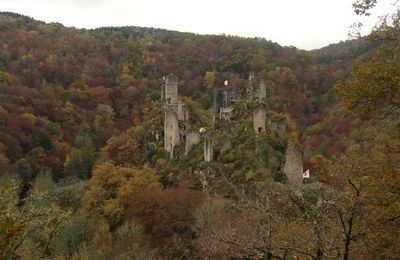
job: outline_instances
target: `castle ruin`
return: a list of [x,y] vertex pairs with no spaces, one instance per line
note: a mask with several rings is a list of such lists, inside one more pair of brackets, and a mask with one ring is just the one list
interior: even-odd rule
[[165,82],[162,88],[161,98],[164,109],[164,149],[169,155],[169,159],[175,159],[175,148],[185,142],[185,156],[189,153],[193,146],[200,142],[200,134],[196,131],[190,130],[189,117],[189,112],[186,104],[178,99],[178,79],[174,74],[170,74],[165,77]]
[[163,85],[161,97],[164,108],[164,148],[168,153],[170,159],[173,159],[175,154],[175,147],[179,145],[185,141],[188,127],[189,115],[186,105],[182,102],[178,100],[178,79],[174,74],[169,74],[165,79],[165,84]]
[[[242,99],[240,91],[230,86],[226,80],[224,88],[214,89],[213,102],[213,111],[212,132],[207,131],[202,127],[200,131],[191,129],[189,122],[189,111],[187,105],[178,99],[178,79],[174,74],[169,74],[165,79],[165,84],[163,85],[161,98],[164,109],[164,149],[168,154],[170,159],[176,158],[176,147],[182,144],[185,144],[185,155],[186,157],[194,146],[204,140],[203,144],[204,162],[212,162],[214,158],[214,150],[213,133],[219,130],[215,128],[215,122],[217,115],[219,120],[225,120],[230,121],[235,111],[234,104]],[[271,116],[269,111],[267,115],[267,90],[265,82],[261,79],[257,79],[254,73],[250,73],[246,88],[247,99],[253,102],[253,129],[256,134],[270,133],[274,132],[278,138],[282,138],[287,132],[286,121],[286,117],[282,116]],[[302,153],[300,149],[293,140],[289,140],[285,153],[285,163],[282,170],[291,184],[298,185],[302,183],[303,165]]]

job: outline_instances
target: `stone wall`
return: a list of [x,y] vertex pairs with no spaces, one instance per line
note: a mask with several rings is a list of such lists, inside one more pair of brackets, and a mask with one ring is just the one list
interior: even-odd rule
[[226,139],[221,142],[221,146],[219,150],[220,155],[221,155],[230,150],[231,148],[232,150],[232,143],[230,139]]
[[255,76],[254,72],[250,72],[249,78],[247,82],[246,87],[247,99],[252,100],[254,95],[254,90]]
[[205,136],[204,141],[204,161],[207,162],[211,162],[213,159],[213,146],[212,137],[208,136]]
[[189,113],[187,107],[184,103],[180,102],[177,104],[177,108],[178,120],[183,121],[188,121],[189,119]]
[[188,132],[186,137],[185,154],[186,156],[189,153],[193,146],[199,143],[200,143],[200,134],[198,132],[194,132]]
[[297,144],[293,141],[289,139],[285,154],[285,164],[283,169],[283,173],[287,176],[289,183],[293,184],[298,186],[302,184],[303,178],[302,179],[303,173],[303,156],[301,151]]
[[285,119],[276,121],[269,119],[268,121],[268,125],[269,129],[277,134],[277,136],[281,138],[282,137],[286,134],[287,130],[286,120]]
[[220,109],[219,118],[222,119],[227,120],[229,121],[231,117],[234,110],[234,108],[230,107],[221,107]]
[[169,154],[169,158],[172,159],[174,158],[174,152],[175,146],[180,145],[180,139],[179,124],[178,119],[176,113],[174,113],[173,109],[166,109],[165,113],[164,124],[164,148]]

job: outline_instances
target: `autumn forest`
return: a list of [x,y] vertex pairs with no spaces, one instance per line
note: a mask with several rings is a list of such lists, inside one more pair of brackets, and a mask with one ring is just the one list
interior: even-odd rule
[[[78,29],[57,23],[47,23],[13,12],[0,12],[0,259],[326,259],[400,259],[400,47],[399,17],[397,13],[380,22],[371,34],[310,51],[280,45],[267,39],[220,35],[205,35],[133,26]],[[212,136],[214,145],[211,160],[204,159],[206,151],[200,138],[189,147],[179,143],[169,157],[164,144],[166,106],[163,102],[166,75],[177,75],[179,102],[183,102],[188,112],[187,124],[206,141]],[[311,173],[300,185],[294,185],[284,171],[291,143],[301,151],[302,169]],[[251,75],[265,83],[266,99],[262,106],[245,97]],[[225,88],[236,94],[228,118],[215,113],[217,93]],[[267,131],[253,131],[253,114],[261,106],[266,112]],[[356,14],[365,15],[377,2],[360,0],[352,5]]]

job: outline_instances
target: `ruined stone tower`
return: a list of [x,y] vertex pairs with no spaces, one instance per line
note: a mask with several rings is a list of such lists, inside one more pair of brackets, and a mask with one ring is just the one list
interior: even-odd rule
[[167,107],[165,111],[164,130],[164,148],[169,154],[169,158],[172,159],[174,158],[175,146],[180,145],[180,141],[179,124],[178,119],[173,109],[169,107]]
[[266,129],[266,115],[265,106],[261,105],[260,105],[256,107],[253,113],[253,125],[254,131],[258,134],[264,133]]
[[248,97],[256,103],[253,114],[253,127],[254,131],[258,134],[266,132],[266,85],[264,81],[255,79],[254,73],[250,73],[247,89]]
[[189,112],[186,104],[178,100],[178,79],[174,74],[170,74],[165,77],[165,82],[162,89],[161,98],[164,108],[164,150],[169,154],[169,158],[172,159],[175,157],[175,149],[177,145],[185,144],[185,156],[189,153],[191,148],[196,144],[200,142],[200,136],[196,131],[190,130],[189,119]]
[[165,79],[165,83],[163,87],[162,95],[162,99],[164,106],[165,115],[164,116],[164,148],[168,153],[170,159],[173,159],[174,155],[175,146],[180,145],[180,136],[178,116],[177,110],[178,104],[178,80],[176,76],[170,73]]
[[220,91],[222,99],[219,108],[219,118],[222,119],[227,120],[229,121],[232,115],[234,110],[234,106],[233,106],[236,101],[240,99],[240,96],[236,89],[232,88],[234,87],[229,86],[228,81],[224,81],[226,82],[226,84],[222,90]]
[[165,79],[165,83],[163,87],[162,96],[162,100],[164,104],[164,105],[168,105],[177,104],[178,100],[178,79],[175,75],[171,74],[169,74]]
[[285,154],[285,163],[283,169],[283,173],[287,176],[289,183],[293,184],[298,186],[302,184],[303,178],[303,156],[301,151],[297,144],[292,140],[289,140],[288,143]]
[[248,100],[252,100],[253,98],[254,90],[255,78],[255,74],[254,72],[250,72],[248,81],[246,87],[247,98]]

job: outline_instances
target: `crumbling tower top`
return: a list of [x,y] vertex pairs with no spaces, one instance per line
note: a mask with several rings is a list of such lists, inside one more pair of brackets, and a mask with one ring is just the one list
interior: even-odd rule
[[177,103],[178,99],[178,78],[172,73],[165,77],[164,93],[163,94],[164,101],[166,105],[175,104]]
[[264,80],[260,80],[258,87],[258,88],[255,89],[255,93],[254,97],[258,102],[259,103],[265,103],[266,101],[267,94],[266,91],[266,85]]

